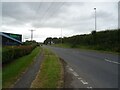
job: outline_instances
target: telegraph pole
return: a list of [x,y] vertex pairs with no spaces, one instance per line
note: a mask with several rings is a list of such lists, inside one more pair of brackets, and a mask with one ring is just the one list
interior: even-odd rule
[[33,41],[33,31],[36,31],[34,30],[30,30],[31,32],[31,41]]
[[97,24],[96,19],[96,8],[94,8],[95,12],[95,32],[97,29],[97,25],[96,22]]

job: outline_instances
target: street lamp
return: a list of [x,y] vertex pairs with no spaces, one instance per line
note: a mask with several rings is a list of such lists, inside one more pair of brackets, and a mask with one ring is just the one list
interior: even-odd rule
[[96,22],[97,24],[96,19],[96,8],[94,8],[95,12],[95,32],[97,29],[97,25]]

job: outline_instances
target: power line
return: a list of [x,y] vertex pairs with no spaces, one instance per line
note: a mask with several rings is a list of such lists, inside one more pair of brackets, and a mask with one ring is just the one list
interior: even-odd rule
[[[44,19],[47,13],[52,5],[52,3],[51,3],[47,5],[48,7],[49,8],[44,8],[45,10],[46,11],[42,12],[40,20],[40,22]],[[37,9],[40,9],[40,6],[41,5],[41,7],[43,3],[41,4],[40,3],[39,8]],[[36,10],[38,11],[40,10]]]
[[[55,16],[55,12],[59,10],[64,4],[66,2],[63,2],[58,5],[56,6],[58,7],[54,7],[56,8],[52,10],[55,10],[51,13],[50,13],[49,17],[53,17],[54,14]],[[47,20],[45,21],[48,21],[48,19],[46,17]],[[54,3],[56,4],[55,1]],[[57,3],[58,3],[58,2],[57,1]]]
[[40,13],[39,12],[40,7],[41,9],[42,3],[42,2],[37,3],[39,4],[37,9],[36,10],[36,14]]
[[[41,18],[41,19],[40,23],[42,20],[47,21],[49,20],[47,19],[49,14],[49,17],[52,17],[57,10],[61,8],[59,7],[62,7],[63,6],[65,2],[63,2],[58,5],[57,4],[57,8],[56,6],[53,6],[57,3],[59,2],[53,2],[49,4],[49,6],[45,11]],[[48,13],[52,8],[53,12],[51,11],[53,13],[48,14]],[[46,22],[42,22],[41,25],[45,23]],[[45,20],[46,19],[48,20]]]

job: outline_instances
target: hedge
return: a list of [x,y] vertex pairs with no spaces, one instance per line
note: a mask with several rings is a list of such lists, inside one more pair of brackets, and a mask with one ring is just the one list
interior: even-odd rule
[[13,60],[25,55],[29,55],[27,54],[31,53],[31,51],[37,46],[35,45],[31,45],[27,46],[11,46],[3,47],[2,52],[2,64],[5,64],[10,62],[13,61]]

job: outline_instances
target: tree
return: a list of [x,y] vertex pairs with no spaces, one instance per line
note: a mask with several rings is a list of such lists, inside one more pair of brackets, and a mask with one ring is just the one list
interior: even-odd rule
[[44,44],[47,44],[45,45],[50,44],[51,46],[52,39],[53,38],[49,37],[45,39],[47,40],[44,41]]

